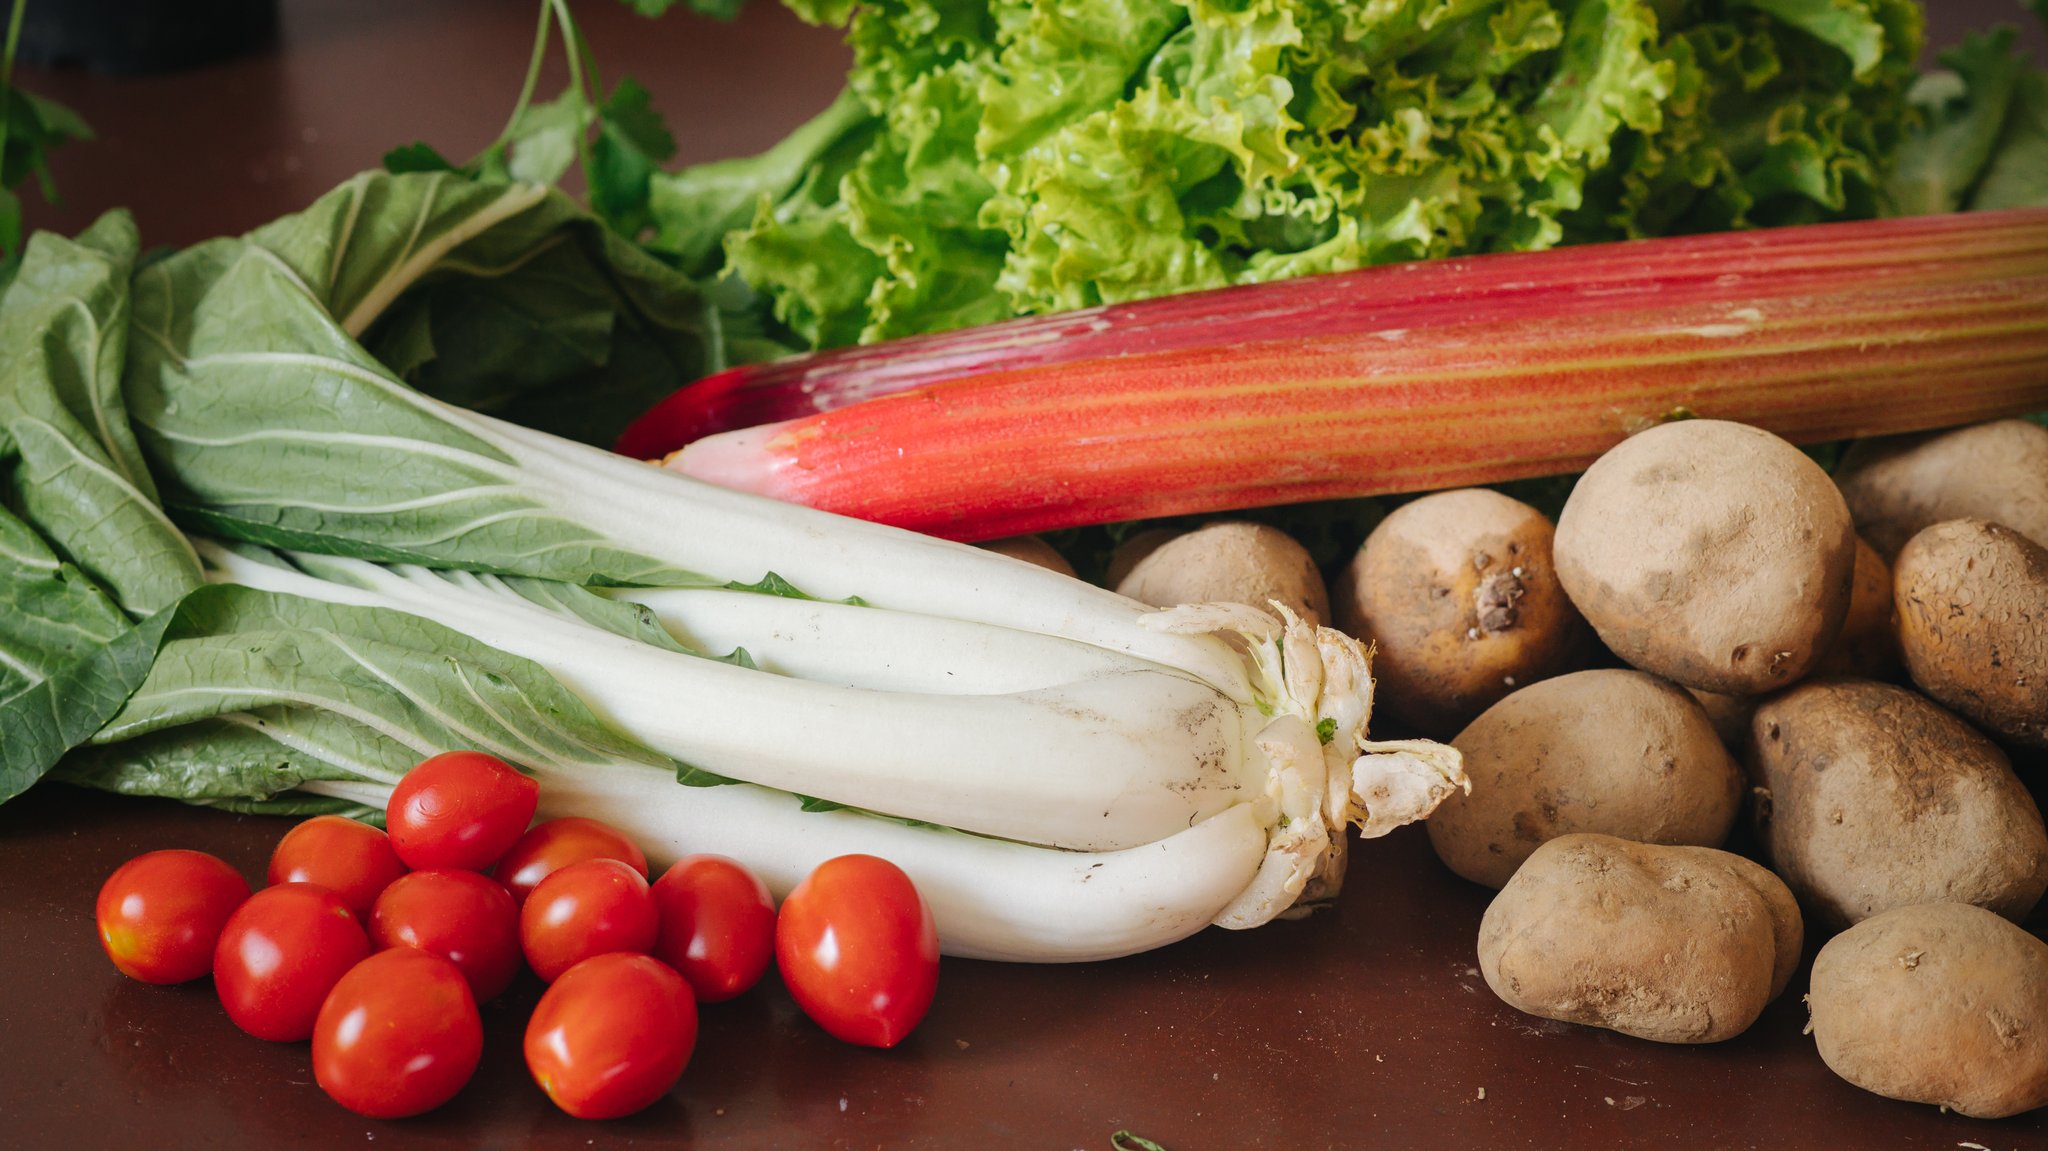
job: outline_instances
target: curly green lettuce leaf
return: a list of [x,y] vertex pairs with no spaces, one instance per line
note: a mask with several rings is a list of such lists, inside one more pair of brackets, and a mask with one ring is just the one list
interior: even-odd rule
[[[751,220],[725,242],[725,268],[771,302],[777,321],[812,346],[870,341],[1000,318],[1426,257],[1876,213],[1922,32],[1918,7],[1906,0],[1081,0],[791,0],[805,19],[846,25],[856,61],[849,83],[874,125],[858,157],[815,155],[800,178],[764,157]],[[693,169],[672,181],[653,210],[669,250],[710,253],[708,238],[735,213],[709,178],[692,194]]]

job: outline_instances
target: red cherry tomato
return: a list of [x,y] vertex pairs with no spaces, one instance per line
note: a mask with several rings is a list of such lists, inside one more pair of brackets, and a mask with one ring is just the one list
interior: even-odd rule
[[543,981],[551,981],[584,959],[612,952],[650,953],[657,937],[657,912],[648,884],[642,876],[626,863],[605,859],[571,864],[543,880],[521,909],[520,938],[529,966]]
[[400,1118],[426,1112],[448,1101],[469,1081],[479,1062],[483,1041],[481,1018],[465,976],[448,959],[422,951],[401,947],[370,956],[345,974],[323,1001],[312,1036],[312,1063],[316,1081],[331,1098],[352,1111],[374,1118]]
[[273,854],[268,867],[268,883],[309,882],[329,888],[346,903],[359,920],[367,916],[381,891],[407,871],[383,830],[340,816],[323,814],[300,823],[284,834]]
[[498,864],[494,877],[510,891],[516,903],[523,904],[535,886],[551,873],[571,864],[593,859],[615,859],[631,865],[645,877],[648,873],[647,859],[639,847],[622,832],[601,821],[579,817],[566,817],[540,822],[525,833]]
[[694,998],[686,982],[669,967],[646,955],[611,953],[588,959],[564,972],[542,996],[531,1017],[524,1039],[525,1060],[536,1082],[563,1111],[582,1119],[614,1119],[638,1111],[655,1102],[674,1085],[688,1062],[696,1040],[698,1020]]
[[538,783],[495,757],[474,751],[457,751],[431,757],[407,774],[395,787],[387,805],[387,830],[398,857],[413,869],[458,868],[488,872],[523,834],[538,805]]
[[735,860],[717,855],[692,855],[676,862],[651,888],[659,916],[659,935],[652,954],[677,970],[690,983],[700,1003],[728,1000],[748,990],[759,980],[773,957],[776,914],[769,891],[759,878]]
[[212,968],[214,949],[225,923],[251,892],[248,883],[230,865],[210,854],[186,850],[161,850],[140,855],[119,867],[103,884],[96,902],[97,927],[104,950],[120,971],[136,979],[157,984],[181,983],[207,974]]
[[850,1043],[887,1048],[899,1043],[924,1017],[936,990],[939,950],[933,915],[907,876],[893,864],[869,855],[846,855],[821,863],[784,901],[776,924],[776,954],[780,971],[798,1005],[827,1032]]
[[261,1039],[290,1042],[310,1037],[323,1000],[344,974],[372,952],[366,933],[340,898],[323,887],[305,883],[289,883],[261,890],[246,900],[225,925],[215,951],[213,968],[217,992],[231,1019],[245,1031]]
[[445,869],[411,872],[390,885],[378,899],[369,919],[370,940],[379,948],[405,947],[425,951],[450,959],[465,976],[477,1001],[488,1002],[509,987],[522,963],[518,911],[509,893],[494,880],[472,871]]

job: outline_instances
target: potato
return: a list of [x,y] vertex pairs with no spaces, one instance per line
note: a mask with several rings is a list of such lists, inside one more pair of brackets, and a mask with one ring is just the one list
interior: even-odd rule
[[1077,573],[1065,557],[1038,536],[1018,536],[983,543],[978,545],[984,549],[1008,556],[1072,577]]
[[1691,687],[1726,694],[1756,694],[1794,682],[1811,669],[1839,632],[1849,604],[1855,541],[1847,508],[1825,471],[1788,443],[1759,429],[1722,421],[1685,420],[1650,428],[1605,453],[1578,481],[1559,520],[1555,544],[1557,570],[1572,600],[1611,649],[1627,663]]
[[1114,589],[1121,584],[1135,566],[1159,547],[1182,533],[1166,528],[1150,528],[1135,533],[1119,542],[1112,551],[1106,566],[1105,585]]
[[1908,689],[1868,681],[1829,680],[1805,683],[1761,704],[1753,718],[1751,771],[1758,833],[1771,865],[1821,922],[1854,923],[1897,907],[1940,900],[1973,903],[2018,920],[2048,891],[2048,833],[2034,801],[1999,748],[1963,721]]
[[1373,672],[1380,685],[1376,701],[1401,723],[1426,736],[1449,736],[1516,688],[1581,666],[1590,647],[1590,634],[1558,582],[1551,559],[1552,524],[1533,507],[1488,489],[1465,489],[1428,495],[1396,509],[1371,533],[1332,591],[1338,628],[1374,645]]
[[1551,840],[1532,855],[1490,905],[1482,919],[1478,949],[1480,971],[1488,984],[1511,1007],[1538,1016],[1596,1026],[1663,1043],[1704,1043],[1722,1041],[1744,1032],[1787,985],[1802,956],[1803,925],[1796,902],[1782,882],[1758,864],[1731,853],[1703,847],[1645,845],[1603,835],[1575,834]]
[[1265,609],[1269,601],[1278,600],[1310,623],[1319,624],[1329,619],[1329,604],[1322,578],[1307,550],[1285,533],[1269,526],[1242,522],[1218,522],[1162,543],[1137,563],[1115,588],[1118,593],[1160,608],[1199,602],[1237,602]]
[[1895,1099],[1934,1104],[1977,1118],[1996,1119],[2048,1105],[2048,944],[1999,916],[1965,903],[1935,903],[1900,907],[1864,921],[1829,940],[1814,960],[1809,997],[1810,1027],[1823,1061],[1839,1076],[1865,1090]]
[[1572,832],[1598,832],[1651,843],[1717,846],[1725,840],[1739,812],[1743,776],[1697,702],[1680,688],[1649,675],[1626,669],[1597,669],[1565,675],[1522,688],[1489,709],[1454,739],[1473,787],[1469,795],[1454,793],[1425,824],[1438,855],[1457,875],[1499,888],[1543,842]]
[[1973,517],[2004,524],[2048,548],[2048,429],[2024,420],[2010,419],[1933,433],[1862,441],[1852,446],[1837,466],[1835,478],[1860,531],[1887,560],[1897,554],[1914,534],[1935,523]]
[[1900,553],[1894,579],[1899,640],[1909,675],[1927,694],[2003,738],[2025,746],[2048,747],[2048,549],[2009,528],[1979,520],[1957,520],[1931,526],[1916,534]]
[[1881,679],[1890,677],[1899,669],[1900,659],[1894,616],[1892,569],[1870,544],[1858,536],[1856,540],[1850,603],[1840,632],[1811,673],[1815,675],[1843,675]]
[[1760,697],[1727,695],[1688,688],[1687,690],[1701,706],[1723,744],[1734,755],[1742,755],[1747,742],[1751,719]]

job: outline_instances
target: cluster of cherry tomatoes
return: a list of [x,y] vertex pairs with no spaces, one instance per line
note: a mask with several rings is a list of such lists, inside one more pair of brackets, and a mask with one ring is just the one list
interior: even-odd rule
[[904,872],[875,856],[845,855],[820,864],[776,909],[762,880],[735,861],[715,854],[684,857],[650,885],[646,857],[627,836],[599,821],[564,817],[529,827],[539,802],[536,782],[488,754],[455,751],[426,760],[396,787],[386,810],[386,831],[333,815],[295,825],[278,844],[259,892],[222,859],[192,850],[153,851],[127,862],[104,883],[96,907],[104,950],[123,973],[151,983],[178,983],[209,975],[232,1022],[259,1039],[312,1042],[314,1077],[335,1101],[368,1117],[399,1118],[439,1107],[466,1085],[482,1055],[479,1004],[506,991],[524,964],[547,984],[524,1034],[525,1060],[539,1087],[572,1116],[596,1119],[627,1115],[660,1099],[678,1080],[696,1044],[698,1003],[732,999],[755,985],[773,959],[798,1006],[830,1033],[848,1042],[886,1048],[902,1040],[924,1016],[937,986],[938,946],[931,913]]

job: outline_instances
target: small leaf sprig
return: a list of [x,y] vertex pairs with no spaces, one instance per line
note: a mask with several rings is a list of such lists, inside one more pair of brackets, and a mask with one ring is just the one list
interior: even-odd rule
[[[388,172],[452,171],[480,181],[512,181],[554,185],[573,167],[582,168],[591,210],[623,237],[636,237],[653,225],[648,206],[650,177],[675,153],[675,139],[652,104],[647,88],[625,76],[606,94],[591,50],[576,25],[567,0],[542,0],[534,45],[519,96],[500,136],[466,164],[455,165],[427,143],[417,142],[391,150],[382,159]],[[538,80],[557,32],[564,49],[569,75],[568,86],[553,100],[535,101]],[[675,0],[627,0],[641,14],[657,15]],[[737,11],[738,3],[710,5],[713,14]]]

